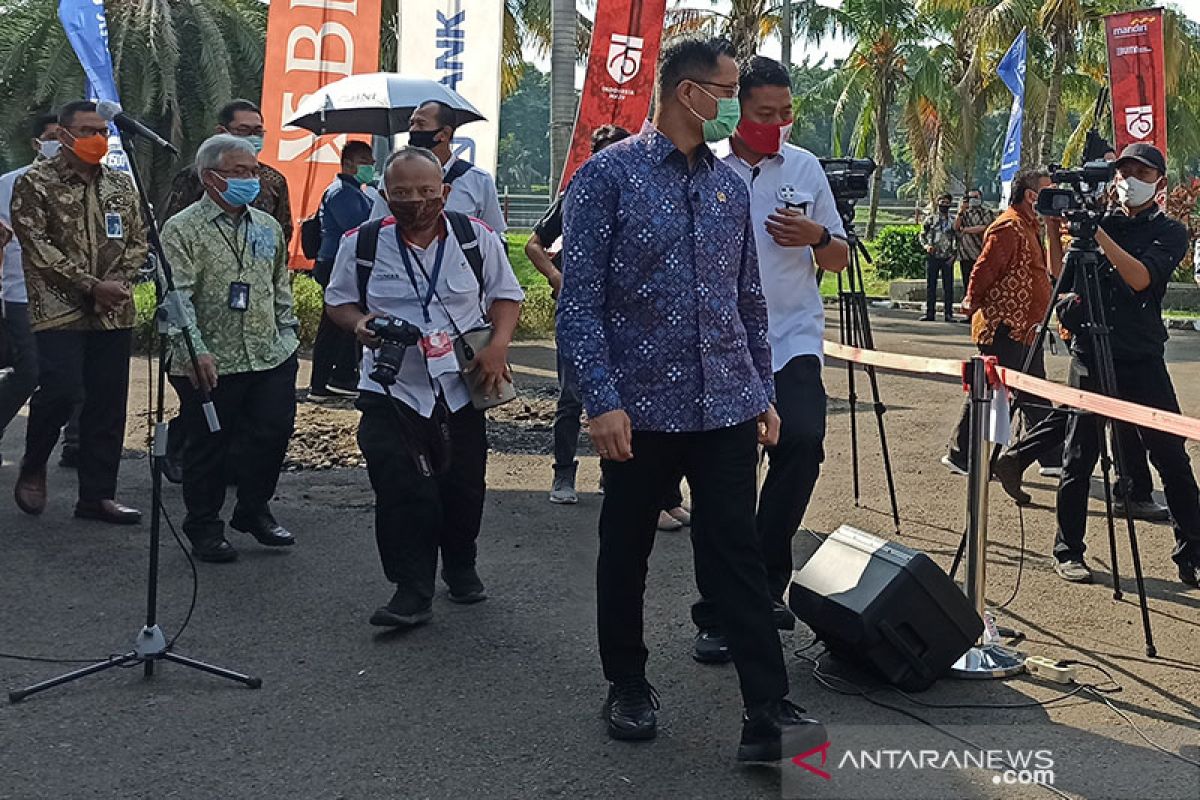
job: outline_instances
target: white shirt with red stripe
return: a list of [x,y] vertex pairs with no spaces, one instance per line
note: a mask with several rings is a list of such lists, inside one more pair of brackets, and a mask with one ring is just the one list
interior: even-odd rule
[[[479,283],[452,231],[447,236],[441,269],[436,281],[436,293],[428,307],[429,322],[425,321],[421,303],[429,290],[427,276],[433,276],[438,241],[423,249],[409,244],[416,288],[402,260],[394,219],[389,216],[380,230],[375,262],[367,287],[368,312],[390,315],[411,323],[428,335],[441,331],[451,336],[487,325],[483,313],[497,300],[523,301],[524,294],[498,235],[480,220],[471,219],[483,261],[483,299],[480,303]],[[452,412],[470,403],[469,389],[458,370],[431,377],[419,345],[407,348],[395,386],[391,394],[427,418],[432,414],[437,391],[444,396]],[[343,237],[325,294],[326,305],[334,306],[360,302],[356,258],[359,230],[350,231]],[[364,347],[358,390],[385,394],[384,388],[368,378],[374,367],[374,351]]]

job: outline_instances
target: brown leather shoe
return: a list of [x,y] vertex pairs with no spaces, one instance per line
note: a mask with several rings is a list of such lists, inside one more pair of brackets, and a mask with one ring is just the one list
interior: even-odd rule
[[47,500],[47,474],[44,466],[40,469],[27,471],[22,468],[14,489],[14,498],[17,505],[24,513],[32,515],[39,515],[44,511]]
[[85,501],[81,500],[77,503],[74,514],[76,518],[95,520],[117,525],[135,525],[140,523],[142,519],[142,514],[139,510],[122,505],[111,499],[104,499],[96,501]]

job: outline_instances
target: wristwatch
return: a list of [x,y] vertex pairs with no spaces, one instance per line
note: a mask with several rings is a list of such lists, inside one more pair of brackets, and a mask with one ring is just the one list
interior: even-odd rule
[[829,245],[832,239],[832,235],[827,227],[824,227],[822,235],[819,241],[813,247],[813,249],[821,249]]

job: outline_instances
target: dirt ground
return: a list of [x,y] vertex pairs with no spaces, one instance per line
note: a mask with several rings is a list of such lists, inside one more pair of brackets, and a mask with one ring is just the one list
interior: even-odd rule
[[[461,608],[437,599],[434,624],[407,634],[377,634],[365,619],[389,595],[373,549],[371,493],[353,439],[356,415],[349,403],[301,404],[299,429],[274,507],[299,540],[292,553],[264,552],[239,535],[236,565],[200,565],[199,600],[179,651],[263,676],[257,693],[167,664],[149,684],[131,671],[92,677],[0,709],[0,798],[155,797],[209,798],[748,797],[1049,797],[1050,789],[1006,784],[988,770],[836,771],[828,782],[792,764],[768,772],[733,767],[739,707],[734,671],[693,664],[688,606],[695,593],[687,534],[658,534],[646,601],[649,676],[664,698],[659,740],[641,747],[607,741],[597,715],[605,691],[594,643],[594,571],[598,463],[585,441],[581,450],[580,505],[570,508],[547,503],[554,393],[553,343],[530,341],[513,347],[521,399],[492,415],[488,497],[479,566],[492,598],[478,607]],[[1110,700],[1156,742],[1196,760],[1200,741],[1200,591],[1179,585],[1170,561],[1171,527],[1142,523],[1138,529],[1158,658],[1146,657],[1126,539],[1119,536],[1118,557],[1126,595],[1118,602],[1107,583],[1112,570],[1099,502],[1093,502],[1088,534],[1095,586],[1067,586],[1052,572],[1053,485],[1029,471],[1035,506],[1020,513],[993,484],[990,508],[989,601],[1001,604],[1020,585],[998,620],[1025,633],[1022,651],[1098,664],[1122,686]],[[34,521],[0,501],[0,651],[100,658],[126,646],[142,622],[147,527],[119,532],[70,520],[74,477],[54,468],[50,510]],[[962,531],[967,487],[938,463],[963,400],[954,382],[882,373],[880,383],[902,522],[894,535],[869,397],[859,396],[862,497],[853,503],[845,366],[833,362],[825,369],[830,407],[825,466],[804,526],[822,535],[846,523],[922,550],[948,570]],[[1055,685],[1021,677],[1005,681],[940,681],[915,704],[884,690],[870,696],[941,725],[976,746],[1053,750],[1055,788],[1071,796],[1094,798],[1200,798],[1200,771],[1152,750],[1113,709],[1084,694],[1064,699]],[[812,634],[803,625],[783,639],[795,699],[830,726],[832,765],[853,748],[914,747],[964,750],[967,746],[902,714],[821,688],[803,657]],[[880,312],[874,318],[879,349],[947,358],[971,354],[965,325],[919,324],[912,313]],[[1168,357],[1185,414],[1200,415],[1200,335],[1175,333]],[[174,545],[163,549],[161,621],[171,636],[189,606],[192,574]],[[143,422],[134,416],[122,476],[124,501],[149,506]],[[0,660],[3,684],[12,689],[53,675],[69,666]],[[22,419],[6,435],[0,484],[10,486]],[[870,686],[875,679],[851,666],[823,657],[822,670]],[[146,407],[145,365],[135,362],[131,414]],[[176,524],[184,512],[177,487],[168,487],[165,505]],[[815,550],[817,540],[801,532],[795,546],[798,562]],[[1065,375],[1065,358],[1051,357],[1052,376]],[[1085,678],[1100,684],[1104,677],[1088,666]],[[931,708],[936,704],[1008,707]]]

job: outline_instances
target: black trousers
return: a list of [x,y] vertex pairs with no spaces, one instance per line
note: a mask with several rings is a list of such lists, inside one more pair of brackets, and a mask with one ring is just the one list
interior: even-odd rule
[[78,474],[80,500],[89,502],[114,498],[125,431],[131,331],[126,329],[106,331],[53,330],[35,333],[38,358],[39,386],[30,399],[24,466],[30,469],[44,468],[76,406],[81,402]]
[[[996,330],[992,344],[979,344],[980,353],[986,356],[995,356],[1000,366],[1012,369],[1021,369],[1030,350],[1029,346],[1012,338],[1008,326],[1002,323]],[[949,445],[949,457],[960,465],[968,462],[970,414],[971,405],[969,397],[964,400],[959,422]],[[1024,418],[1026,430],[1032,429],[1051,413],[1044,402],[1030,397],[1030,405],[1017,395],[1016,406]],[[1040,348],[1034,355],[1028,374],[1041,378],[1045,377],[1044,353]],[[1061,462],[1061,452],[1047,450],[1039,454],[1040,462],[1047,467],[1058,466]]]
[[644,675],[648,654],[643,635],[643,612],[648,560],[652,550],[661,502],[681,468],[693,492],[694,513],[692,531],[697,576],[717,608],[737,666],[743,698],[747,706],[782,698],[789,688],[777,632],[774,627],[764,565],[755,533],[755,469],[757,453],[756,423],[751,420],[735,426],[703,432],[673,433],[633,431],[633,459],[623,462],[601,461],[606,491],[600,517],[597,586],[599,648],[605,676],[609,681]]
[[483,512],[487,450],[485,415],[469,405],[450,415],[450,467],[445,474],[429,477],[422,475],[405,444],[408,436],[396,414],[404,415],[408,425],[424,425],[424,419],[402,402],[389,407],[391,400],[381,397],[359,399],[361,417],[357,440],[366,460],[370,479],[376,497],[375,532],[381,561],[387,579],[421,600],[432,600],[440,548],[444,571],[475,566],[477,554],[477,543]]
[[[780,442],[768,451],[768,470],[760,492],[756,522],[757,534],[767,573],[769,593],[773,601],[781,601],[794,569],[792,547],[794,536],[802,521],[816,484],[824,457],[823,441],[825,436],[827,397],[822,381],[820,360],[815,356],[799,356],[788,362],[775,376],[777,399],[776,408],[781,418]],[[699,630],[723,631],[710,591],[700,580],[697,571],[701,599],[692,607],[692,618]]]
[[559,386],[559,393],[553,425],[554,453],[555,459],[553,467],[555,476],[570,477],[573,481],[578,463],[576,458],[583,408],[582,395],[572,367],[558,350],[556,361]]
[[9,351],[11,371],[0,373],[0,437],[7,425],[24,405],[38,386],[38,363],[36,339],[30,328],[27,303],[9,303],[0,301],[0,329]]
[[942,258],[928,253],[926,260],[927,278],[926,305],[926,318],[935,318],[938,280],[942,282],[944,305],[944,318],[950,320],[953,316],[952,311],[954,299],[953,258]]
[[[354,334],[339,327],[323,312],[314,341],[311,368],[311,388],[323,389],[330,382],[343,387],[356,387],[358,380],[358,366],[361,349]],[[317,261],[311,275],[323,289],[328,286],[332,261]]]
[[[1063,474],[1057,497],[1058,530],[1054,550],[1059,561],[1082,559],[1086,549],[1084,541],[1091,477],[1099,455],[1099,419],[1089,415],[1073,415],[1068,419]],[[1137,428],[1151,461],[1161,477],[1168,507],[1171,512],[1176,544],[1172,556],[1178,563],[1200,563],[1200,495],[1183,438],[1147,428]],[[1122,399],[1174,413],[1180,410],[1165,362],[1161,357],[1134,362],[1115,362],[1118,394]],[[1099,379],[1088,362],[1077,357],[1071,373],[1071,385],[1091,391],[1099,391]]]
[[959,263],[960,271],[964,292],[969,285],[969,281],[975,264],[975,259],[960,258]]
[[183,496],[188,511],[182,528],[192,542],[210,541],[223,535],[224,527],[220,515],[225,502],[230,448],[237,446],[236,477],[237,502],[232,519],[251,521],[270,515],[269,503],[274,494],[289,441],[294,430],[296,409],[295,388],[298,358],[294,354],[278,366],[269,370],[222,375],[211,395],[221,426],[220,432],[210,433],[200,403],[200,394],[186,377],[172,376],[170,380],[181,400],[180,420],[185,442],[182,453],[183,471]]

